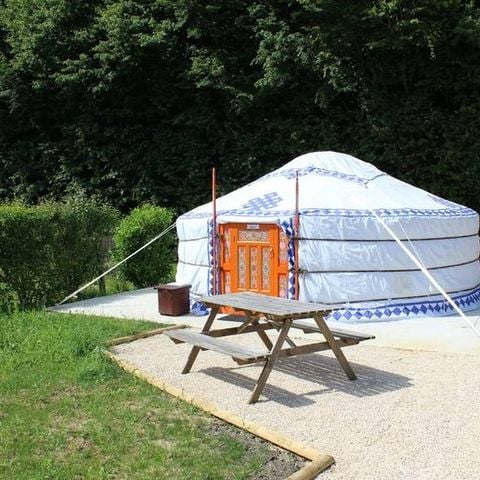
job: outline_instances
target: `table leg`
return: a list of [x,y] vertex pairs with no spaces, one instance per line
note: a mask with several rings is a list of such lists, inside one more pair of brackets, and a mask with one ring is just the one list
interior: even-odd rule
[[246,320],[242,323],[238,329],[238,333],[242,333],[245,328],[254,322],[258,319],[258,316],[253,313],[254,312],[245,311],[246,315]]
[[321,315],[317,315],[319,316],[314,316],[314,319],[326,340],[346,374],[350,380],[354,380],[357,378],[350,365],[348,361],[344,355],[341,349],[338,345],[330,330]]
[[285,320],[280,330],[278,338],[269,355],[266,361],[262,371],[258,379],[248,403],[255,403],[258,399],[265,385],[273,367],[278,357],[279,353],[288,334],[288,332],[292,323],[292,320]]
[[[182,372],[183,375],[189,373],[201,349],[195,345],[192,349]],[[219,307],[213,307],[201,332],[208,332],[210,329],[217,314],[219,310]]]
[[[273,347],[273,345],[270,339],[263,329],[256,332],[268,350],[271,351]],[[252,325],[259,325],[259,323],[258,319],[257,319],[252,322]]]
[[[278,322],[272,321],[274,320],[269,320],[269,323],[273,325],[276,329],[278,331],[279,331],[281,327]],[[287,336],[285,340],[291,346],[289,347],[295,348],[297,345]]]
[[[259,317],[254,312],[249,310],[245,310],[246,316],[247,314],[247,319],[242,325],[239,329],[239,333],[249,324],[254,326],[259,325]],[[260,330],[256,332],[266,347],[270,352],[273,347],[273,344],[268,336],[265,332]]]

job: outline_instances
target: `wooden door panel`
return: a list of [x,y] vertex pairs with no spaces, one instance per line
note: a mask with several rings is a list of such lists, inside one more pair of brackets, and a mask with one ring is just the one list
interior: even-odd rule
[[236,291],[240,291],[248,289],[250,283],[249,264],[248,257],[249,259],[249,250],[247,246],[237,246],[238,257],[236,269]]
[[236,224],[232,223],[220,225],[221,293],[227,293],[241,291],[251,291],[276,296],[281,295],[286,297],[287,287],[288,265],[288,239],[281,231],[277,225],[267,224]]
[[288,256],[289,240],[286,233],[279,229],[278,234],[278,245],[277,258],[276,275],[277,295],[284,298],[288,298]]

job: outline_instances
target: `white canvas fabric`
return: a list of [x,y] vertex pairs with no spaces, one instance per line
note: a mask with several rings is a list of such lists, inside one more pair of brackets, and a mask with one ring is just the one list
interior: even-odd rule
[[[316,152],[300,156],[280,168],[217,200],[217,223],[278,223],[290,236],[295,207],[295,182],[298,173],[300,226],[299,238],[299,300],[331,304],[337,308],[331,317],[345,321],[368,321],[392,319],[408,316],[451,313],[451,308],[375,217],[372,211],[379,215],[464,310],[474,308],[480,301],[479,235],[479,215],[471,209],[438,197],[386,174],[372,165],[345,154],[333,152]],[[194,296],[211,294],[212,276],[212,203],[207,203],[181,216],[177,221],[179,244],[179,260],[176,282],[191,284]]]

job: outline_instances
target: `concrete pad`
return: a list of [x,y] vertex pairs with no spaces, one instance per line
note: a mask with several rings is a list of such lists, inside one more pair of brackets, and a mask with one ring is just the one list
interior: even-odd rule
[[[457,314],[446,317],[434,317],[397,320],[389,322],[379,322],[350,324],[346,322],[329,322],[330,324],[375,335],[377,339],[369,341],[370,345],[420,350],[459,353],[480,354],[480,339],[465,322]],[[186,315],[175,317],[160,315],[158,311],[157,293],[152,287],[144,289],[80,301],[54,308],[56,311],[147,320],[167,324],[183,323],[195,327],[201,327],[205,321],[205,317],[199,316]],[[465,313],[477,327],[480,328],[480,310]],[[291,334],[296,338],[302,338],[306,336],[302,332],[297,330]],[[218,325],[228,326],[232,324],[226,322]]]

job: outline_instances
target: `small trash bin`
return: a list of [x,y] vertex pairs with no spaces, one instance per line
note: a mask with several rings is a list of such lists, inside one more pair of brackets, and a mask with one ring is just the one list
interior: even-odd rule
[[162,284],[164,285],[158,285],[154,287],[158,292],[158,309],[160,314],[177,316],[189,313],[190,309],[190,303],[189,299],[190,285]]

